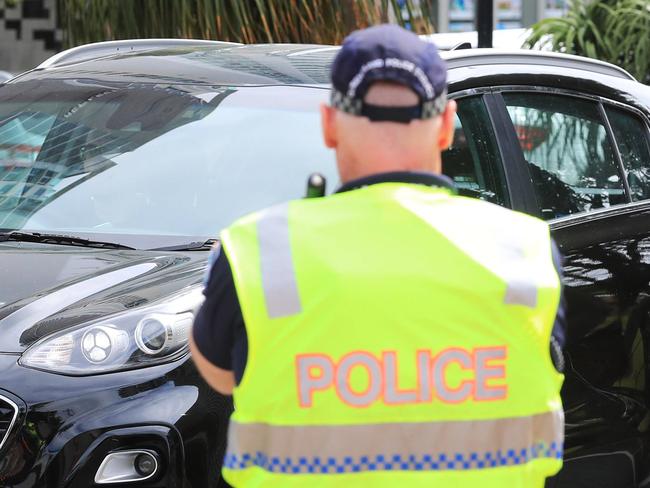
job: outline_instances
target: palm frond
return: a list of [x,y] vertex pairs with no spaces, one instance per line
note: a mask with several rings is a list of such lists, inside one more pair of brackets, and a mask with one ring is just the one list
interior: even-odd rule
[[531,33],[525,44],[529,47],[540,49],[547,49],[590,57],[616,64],[627,70],[640,81],[650,84],[650,3],[646,0],[572,0],[566,17],[545,19],[532,26]]

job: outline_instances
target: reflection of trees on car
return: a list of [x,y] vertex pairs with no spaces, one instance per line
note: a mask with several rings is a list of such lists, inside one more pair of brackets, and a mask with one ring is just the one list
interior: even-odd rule
[[538,203],[542,213],[545,218],[553,218],[571,214],[581,212],[587,202],[585,198],[577,193],[568,185],[561,180],[554,174],[541,168],[535,164],[529,162],[528,167],[530,173],[535,187]]
[[632,117],[627,113],[617,108],[609,107],[605,110],[611,122],[613,132],[620,150],[621,157],[627,172],[627,178],[631,194],[632,201],[642,200],[650,198],[650,143],[646,133],[639,129],[644,126],[639,121],[638,117]]
[[524,156],[528,163],[537,192],[537,199],[547,219],[626,202],[625,188],[619,165],[614,153],[611,142],[596,103],[586,100],[572,99],[566,96],[542,95],[527,93],[509,93],[504,95]]

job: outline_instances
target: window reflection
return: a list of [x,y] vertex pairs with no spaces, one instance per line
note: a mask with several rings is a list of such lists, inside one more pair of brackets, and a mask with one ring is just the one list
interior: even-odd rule
[[52,81],[30,90],[4,86],[0,93],[0,228],[55,232],[182,236],[213,236],[238,217],[273,204],[304,196],[306,180],[310,173],[318,171],[327,177],[331,191],[338,181],[333,154],[322,145],[318,107],[327,97],[328,90],[278,86],[241,88],[196,86],[166,87],[130,84],[111,87]]
[[520,93],[505,93],[504,97],[532,178],[541,213],[544,218],[550,219],[626,202],[624,182],[606,128],[600,117],[597,104],[583,99],[546,94]]

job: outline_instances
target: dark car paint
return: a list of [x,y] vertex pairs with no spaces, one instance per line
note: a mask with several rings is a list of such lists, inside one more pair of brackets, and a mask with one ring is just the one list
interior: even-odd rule
[[123,448],[144,447],[158,451],[164,468],[163,475],[146,484],[153,487],[212,486],[219,478],[215,456],[223,456],[225,431],[232,404],[230,399],[217,394],[203,382],[188,356],[169,364],[125,372],[85,377],[69,377],[25,369],[17,364],[18,355],[0,354],[0,376],[3,388],[0,392],[15,400],[22,407],[18,420],[20,427],[13,430],[0,461],[0,486],[28,486],[77,487],[89,486],[106,452]]
[[[0,310],[0,330],[2,334],[1,351],[19,353],[43,337],[70,327],[151,303],[191,286],[200,285],[207,259],[207,252],[178,252],[81,249],[57,245],[2,243],[0,247],[0,271],[5,276],[20,276],[27,269],[34,275],[14,286],[9,280],[0,286],[1,297],[7,302]],[[87,283],[92,279],[105,280],[97,286],[99,291],[90,295],[85,287],[77,287],[73,297],[74,303],[66,306],[47,300],[54,292],[59,291],[69,296],[75,283]],[[30,324],[26,327],[22,325],[26,317],[17,317],[17,313],[31,306],[38,309],[47,306],[46,317]],[[111,273],[117,270],[136,272],[127,274],[131,279],[110,279]]]
[[[566,417],[565,466],[558,479],[565,481],[557,486],[569,486],[579,478],[582,486],[610,487],[613,479],[621,486],[636,487],[639,482],[648,476],[649,441],[644,424],[647,417],[650,397],[647,383],[650,365],[650,205],[646,202],[565,219],[551,224],[554,236],[565,255],[564,282],[568,304],[567,369],[562,393]],[[625,461],[618,473],[612,473],[612,464],[605,463],[610,472],[601,472],[581,465],[592,456],[601,456],[608,453],[630,453],[635,464],[633,469],[625,468]]]
[[[497,67],[491,66],[483,66],[472,68],[459,68],[449,72],[450,91],[474,90],[484,87],[522,86],[531,89],[537,87],[552,88],[603,97],[635,107],[647,113],[650,99],[648,87],[632,81],[576,69],[561,69],[536,65],[529,68],[519,65],[505,65]],[[535,83],[531,85],[531,78],[535,78]]]
[[[0,269],[3,275],[22,278],[2,281],[0,294],[8,303],[0,309],[0,331],[2,335],[0,359],[1,395],[7,396],[21,406],[18,425],[13,431],[0,458],[0,486],[89,486],[105,453],[127,447],[155,449],[161,456],[164,474],[146,483],[153,487],[211,486],[219,481],[217,460],[224,454],[226,423],[233,405],[231,399],[215,393],[199,376],[188,354],[169,364],[121,372],[83,377],[71,377],[28,369],[17,364],[20,354],[24,349],[46,335],[98,318],[153,302],[200,282],[207,262],[207,252],[177,252],[80,249],[76,247],[14,242],[0,244]],[[54,305],[47,318],[23,328],[12,322],[12,314],[50,296],[54,290],[67,290],[72,284],[105,277],[115,270],[144,264],[150,265],[134,279],[118,282],[106,279],[106,289],[90,296],[82,292],[74,304],[61,310]]]
[[[0,340],[0,392],[20,404],[19,428],[15,429],[0,458],[0,485],[5,486],[89,486],[104,452],[126,446],[155,446],[163,458],[164,476],[146,486],[213,486],[216,482],[230,402],[203,384],[188,356],[167,364],[124,372],[75,378],[27,369],[17,365],[20,351],[48,333],[128,308],[155,301],[200,281],[207,258],[207,252],[97,250],[35,244],[3,243],[0,247],[0,270],[15,284],[0,285],[0,332],[12,337]],[[647,438],[639,432],[640,420],[646,412],[641,400],[648,401],[648,391],[632,392],[615,385],[626,371],[622,360],[634,332],[647,347],[648,306],[650,274],[650,204],[632,204],[551,222],[552,233],[566,255],[565,284],[569,305],[568,356],[570,368],[563,393],[567,410],[566,472],[581,455],[627,449],[636,456],[637,477],[644,476],[648,459]],[[43,80],[77,80],[76,85],[96,85],[128,82],[197,85],[295,84],[325,87],[334,48],[281,45],[175,49],[115,56],[28,72],[3,86],[38,85]],[[514,64],[467,66],[450,70],[450,92],[455,98],[478,93],[485,97],[505,165],[512,207],[536,214],[531,181],[498,90],[539,86],[568,93],[581,93],[634,107],[649,116],[650,89],[633,82],[600,73],[564,67]],[[11,314],[55,290],[115,270],[146,263],[154,267],[136,278],[87,297],[22,331],[11,325]]]

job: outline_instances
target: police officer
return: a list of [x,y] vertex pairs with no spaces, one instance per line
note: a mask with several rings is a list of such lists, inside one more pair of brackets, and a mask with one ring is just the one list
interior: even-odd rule
[[324,143],[335,150],[343,186],[333,196],[289,202],[245,217],[221,233],[221,252],[212,267],[204,304],[195,323],[192,346],[195,361],[208,382],[221,393],[234,394],[235,410],[231,419],[223,474],[233,486],[395,486],[542,487],[546,477],[558,472],[562,461],[563,417],[560,394],[562,377],[553,364],[548,344],[562,342],[561,327],[552,335],[561,293],[557,259],[553,255],[548,226],[542,221],[481,201],[456,196],[451,182],[441,175],[441,152],[453,142],[455,102],[447,100],[445,67],[433,45],[396,26],[382,25],[353,33],[345,41],[333,64],[331,105],[322,107]]

